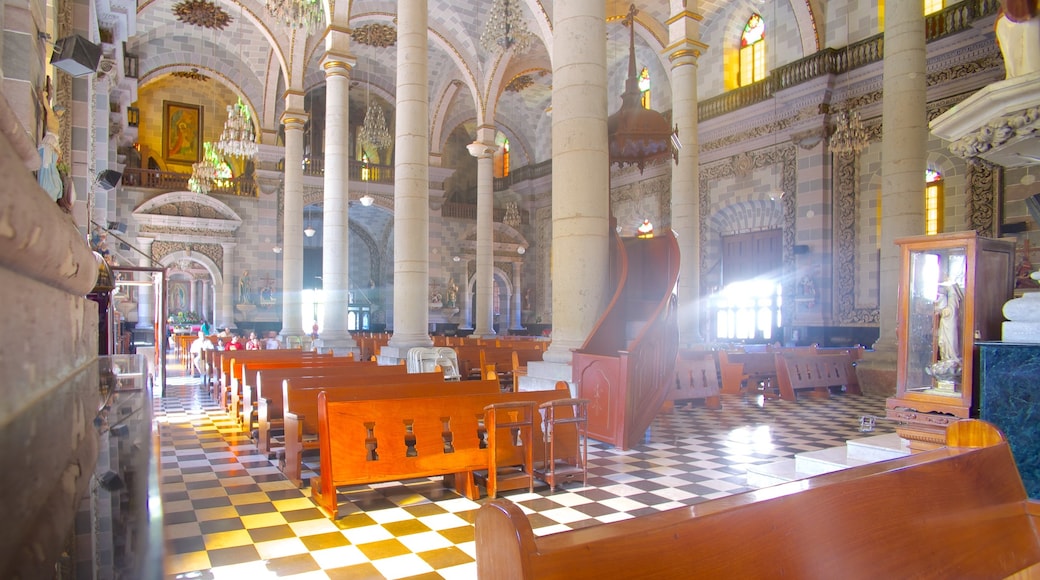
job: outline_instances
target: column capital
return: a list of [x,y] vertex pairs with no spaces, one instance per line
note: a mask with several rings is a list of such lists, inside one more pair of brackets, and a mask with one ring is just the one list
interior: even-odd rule
[[281,121],[285,126],[286,130],[293,129],[303,131],[305,125],[309,118],[309,116],[304,110],[287,110],[283,113]]
[[479,159],[484,158],[491,158],[497,151],[498,147],[492,143],[490,143],[477,141],[466,146],[471,155]]
[[223,250],[226,251],[233,249],[237,246],[237,242],[223,241],[220,244]]
[[688,64],[696,64],[697,59],[707,51],[709,47],[708,45],[690,38],[685,38],[666,47],[663,51],[668,56],[673,68]]
[[338,53],[330,51],[325,54],[322,60],[321,65],[326,77],[342,76],[348,78],[351,76],[351,71],[357,66],[357,59],[353,55],[346,53]]

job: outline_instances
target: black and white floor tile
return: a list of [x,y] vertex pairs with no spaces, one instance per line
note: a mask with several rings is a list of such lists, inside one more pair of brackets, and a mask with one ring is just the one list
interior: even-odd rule
[[[195,378],[170,378],[165,399],[156,399],[156,419],[159,427],[165,546],[165,572],[167,579],[235,579],[290,578],[295,580],[439,578],[475,579],[473,520],[482,501],[471,501],[441,486],[437,478],[346,488],[339,493],[347,514],[334,522],[322,514],[311,500],[309,488],[298,488],[282,476],[275,461],[259,453],[244,431],[211,400]],[[551,494],[547,486],[500,494],[526,509],[536,534],[547,534],[625,519],[747,491],[746,465],[772,462],[805,451],[843,445],[845,440],[860,437],[860,419],[865,415],[884,416],[884,398],[840,394],[824,400],[763,401],[761,396],[725,396],[721,411],[688,404],[658,417],[641,445],[626,452],[590,441],[588,485],[569,484]],[[892,430],[879,423],[872,435]],[[317,470],[316,460],[305,467]]]

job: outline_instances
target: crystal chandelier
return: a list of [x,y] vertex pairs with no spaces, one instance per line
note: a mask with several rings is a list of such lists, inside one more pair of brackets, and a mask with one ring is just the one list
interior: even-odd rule
[[517,0],[495,0],[490,12],[486,27],[480,38],[481,46],[489,53],[493,52],[500,47],[504,50],[513,49],[517,55],[526,52],[530,46],[533,35],[529,32],[523,19],[520,4]]
[[857,154],[866,147],[867,143],[866,133],[862,125],[857,111],[848,111],[844,110],[838,113],[835,131],[830,142],[830,150],[835,153],[848,153]]
[[521,225],[521,217],[518,210],[518,206],[516,202],[510,202],[506,203],[506,211],[502,223],[511,227],[516,228]]
[[378,149],[386,149],[392,144],[393,139],[388,129],[382,108],[373,102],[369,102],[362,128],[359,135],[360,141]]
[[239,97],[237,104],[227,106],[228,116],[219,140],[216,145],[217,150],[226,156],[250,158],[254,157],[258,150],[258,145],[255,140],[255,133],[248,108]]
[[188,181],[188,187],[190,191],[202,194],[208,194],[213,187],[219,173],[218,160],[213,145],[209,142],[205,142],[203,161],[192,164],[192,174]]
[[324,19],[322,4],[319,0],[266,0],[266,9],[269,15],[282,22],[286,26],[293,29],[306,28],[308,32],[312,32]]

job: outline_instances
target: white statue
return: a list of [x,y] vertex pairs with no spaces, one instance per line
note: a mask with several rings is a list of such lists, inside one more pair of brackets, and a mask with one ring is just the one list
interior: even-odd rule
[[995,31],[1005,65],[1007,79],[1023,76],[1040,71],[1040,0],[1001,0],[1001,9],[995,24]]
[[960,360],[960,335],[959,331],[961,303],[963,298],[963,290],[954,282],[948,281],[940,284],[936,305],[936,311],[939,315],[938,334],[939,361]]

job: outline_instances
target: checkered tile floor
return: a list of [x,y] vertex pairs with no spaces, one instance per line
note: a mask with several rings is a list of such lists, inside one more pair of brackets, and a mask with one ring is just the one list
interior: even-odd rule
[[[258,452],[248,436],[208,396],[195,378],[170,378],[166,398],[155,400],[161,447],[161,486],[164,520],[166,578],[201,579],[273,578],[320,579],[476,578],[473,520],[482,501],[474,502],[443,488],[437,478],[341,489],[344,516],[332,522],[311,503],[309,489],[299,489],[281,475],[276,463]],[[859,426],[862,415],[884,416],[884,398],[840,394],[826,400],[762,401],[760,397],[724,396],[722,411],[689,405],[658,417],[641,446],[625,452],[590,441],[588,487],[571,483],[551,494],[546,486],[500,494],[526,509],[536,533],[542,535],[619,520],[747,491],[745,477],[746,465],[771,462],[798,452],[842,445],[847,439],[861,437]],[[879,422],[873,434],[890,432],[892,428]]]

